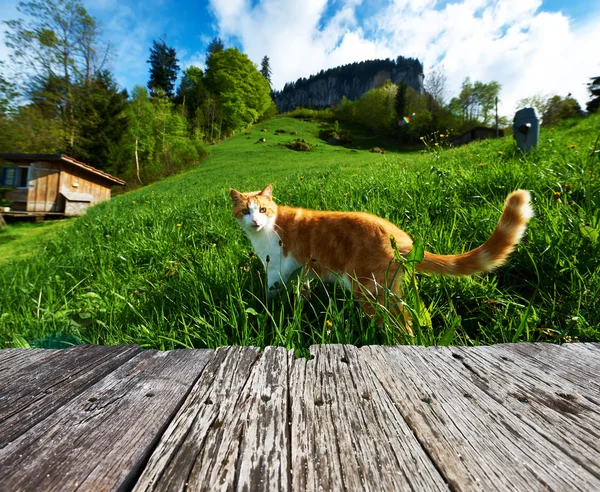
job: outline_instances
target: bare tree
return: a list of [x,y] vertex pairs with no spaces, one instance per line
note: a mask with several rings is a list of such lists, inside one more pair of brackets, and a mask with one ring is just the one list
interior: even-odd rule
[[445,105],[447,78],[443,65],[437,65],[433,70],[429,71],[425,77],[424,86],[425,91],[434,98],[436,102],[441,105]]

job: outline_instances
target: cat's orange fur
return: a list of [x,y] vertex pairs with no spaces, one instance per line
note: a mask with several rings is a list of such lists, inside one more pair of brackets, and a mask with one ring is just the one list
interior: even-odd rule
[[[412,248],[412,240],[409,235],[392,223],[374,215],[361,212],[320,211],[286,206],[279,206],[272,200],[272,185],[259,192],[241,193],[232,189],[230,193],[234,204],[233,213],[248,234],[259,256],[275,273],[269,276],[269,288],[279,280],[285,282],[294,267],[301,265],[325,279],[340,279],[360,297],[368,296],[379,302],[382,298],[382,286],[393,279],[394,285],[389,286],[396,295],[401,296],[401,276],[395,273],[402,266],[394,261],[394,250],[391,243],[392,236],[401,255],[406,257]],[[416,271],[421,272],[452,275],[467,275],[492,269],[502,264],[522,237],[528,221],[533,215],[528,191],[518,189],[507,197],[501,217],[493,233],[483,245],[465,253],[453,255],[438,255],[426,251],[423,261],[416,265]],[[399,302],[397,309],[405,318],[407,326],[410,322],[407,313]]]

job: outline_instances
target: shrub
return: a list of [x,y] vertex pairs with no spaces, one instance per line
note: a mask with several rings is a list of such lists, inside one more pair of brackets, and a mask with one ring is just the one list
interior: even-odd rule
[[300,138],[286,144],[286,147],[292,150],[299,151],[310,151],[314,150],[314,146],[310,145],[305,139],[300,139]]

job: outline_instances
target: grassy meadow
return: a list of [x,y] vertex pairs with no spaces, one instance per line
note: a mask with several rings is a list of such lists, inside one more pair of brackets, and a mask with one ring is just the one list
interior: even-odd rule
[[[511,137],[449,149],[430,140],[422,152],[374,154],[360,148],[332,146],[317,138],[321,123],[281,116],[211,147],[211,157],[191,170],[92,207],[84,217],[57,226],[45,241],[32,243],[30,256],[13,256],[10,225],[0,235],[0,347],[57,346],[73,343],[117,344],[134,343],[153,348],[210,347],[232,344],[296,348],[301,355],[314,343],[385,344],[484,344],[519,341],[600,341],[600,254],[600,159],[594,146],[600,130],[599,115],[577,122],[567,121],[554,130],[543,130],[538,149],[522,156]],[[492,273],[461,278],[406,274],[406,301],[415,318],[415,337],[405,336],[383,310],[383,328],[363,314],[351,295],[334,286],[313,281],[308,292],[302,282],[292,282],[287,291],[270,304],[266,301],[265,270],[232,216],[229,187],[248,192],[259,189],[272,182],[277,203],[313,208],[367,211],[385,217],[423,241],[427,249],[442,254],[465,252],[485,241],[497,223],[506,194],[520,187],[531,190],[535,215],[523,240],[506,265]],[[299,137],[316,146],[312,152],[294,152],[283,145]],[[283,135],[273,135],[276,129],[287,130]]]

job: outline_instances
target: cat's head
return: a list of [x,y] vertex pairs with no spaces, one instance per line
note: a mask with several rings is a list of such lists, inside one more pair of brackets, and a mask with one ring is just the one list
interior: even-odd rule
[[278,207],[272,198],[272,185],[268,185],[262,191],[243,193],[230,188],[230,193],[233,203],[233,214],[236,218],[244,230],[250,233],[256,233],[264,230],[266,231],[273,230]]

